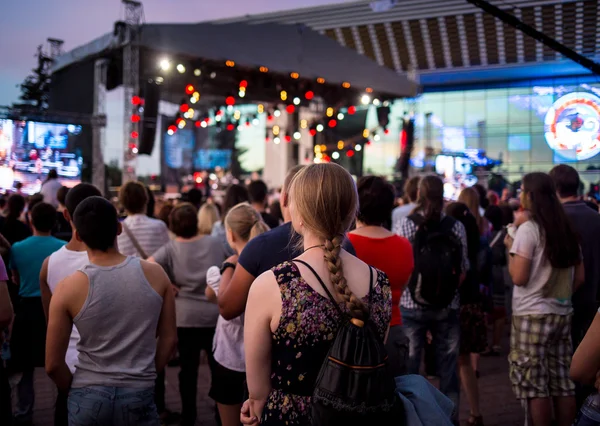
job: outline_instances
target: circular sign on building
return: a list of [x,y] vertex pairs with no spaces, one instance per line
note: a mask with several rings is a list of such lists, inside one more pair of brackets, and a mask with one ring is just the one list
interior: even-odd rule
[[546,141],[552,150],[565,159],[579,161],[589,159],[600,153],[600,97],[586,92],[574,92],[561,97],[552,105],[546,114],[544,128]]

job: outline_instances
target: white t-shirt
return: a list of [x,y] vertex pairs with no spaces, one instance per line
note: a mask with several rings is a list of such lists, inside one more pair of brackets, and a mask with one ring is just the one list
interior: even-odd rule
[[529,280],[525,286],[514,286],[512,303],[513,315],[517,316],[543,314],[550,314],[567,315],[572,313],[571,297],[573,289],[574,267],[562,269],[553,268],[544,254],[544,245],[540,233],[539,226],[530,220],[526,222],[518,228],[511,251],[512,255],[518,255],[532,261]]

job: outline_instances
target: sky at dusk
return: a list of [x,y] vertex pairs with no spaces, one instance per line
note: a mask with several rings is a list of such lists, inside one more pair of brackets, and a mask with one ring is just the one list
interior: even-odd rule
[[[35,65],[34,55],[38,45],[43,43],[49,37],[65,40],[65,50],[69,50],[112,30],[114,22],[124,17],[120,0],[30,0],[2,1],[2,12],[0,16],[0,93],[0,105],[8,105],[17,100],[19,95],[19,85]],[[348,0],[223,0],[219,1],[203,0],[143,0],[146,23],[169,22],[198,22],[223,18],[320,5],[326,3],[341,3]]]

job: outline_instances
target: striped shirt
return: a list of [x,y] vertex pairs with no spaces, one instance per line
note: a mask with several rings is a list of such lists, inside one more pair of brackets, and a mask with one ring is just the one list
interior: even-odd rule
[[[146,215],[139,214],[128,216],[123,222],[130,230],[147,256],[152,256],[157,250],[170,241],[168,229],[162,221],[150,218]],[[137,250],[126,232],[122,232],[118,239],[118,243],[119,251],[124,255],[141,257],[141,255]]]
[[[462,247],[462,269],[465,273],[469,268],[468,252],[466,231],[463,224],[457,220],[451,232],[460,240]],[[393,232],[408,239],[412,245],[414,241],[417,231],[417,226],[409,217],[405,217],[399,224],[393,228]],[[406,309],[425,309],[425,307],[414,302],[410,291],[407,287],[403,293],[400,302],[400,306]],[[459,309],[460,305],[458,290],[455,297],[450,305],[450,309]]]

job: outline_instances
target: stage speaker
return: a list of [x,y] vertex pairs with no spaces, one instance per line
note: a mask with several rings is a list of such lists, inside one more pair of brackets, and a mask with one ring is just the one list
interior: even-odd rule
[[159,86],[153,82],[146,82],[144,88],[144,111],[139,143],[138,150],[138,155],[151,155],[154,145],[157,126],[159,96]]

